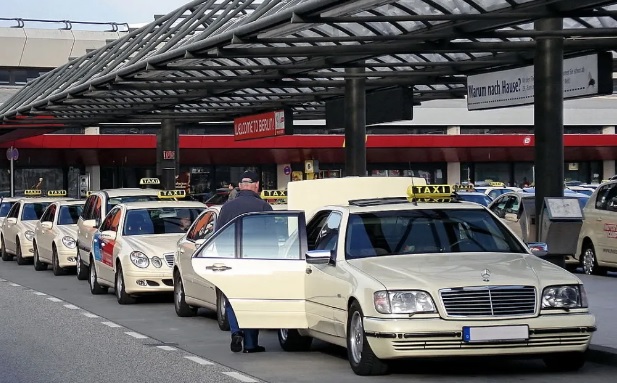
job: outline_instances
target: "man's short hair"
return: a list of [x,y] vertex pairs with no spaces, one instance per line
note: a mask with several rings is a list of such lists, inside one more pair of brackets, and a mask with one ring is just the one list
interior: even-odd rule
[[252,171],[248,170],[244,172],[241,177],[241,183],[254,183],[259,181],[258,174]]

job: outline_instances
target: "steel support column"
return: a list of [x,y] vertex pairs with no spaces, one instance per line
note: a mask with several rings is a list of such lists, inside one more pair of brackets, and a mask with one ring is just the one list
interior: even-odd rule
[[[344,103],[345,119],[345,172],[346,176],[366,176],[366,103],[365,78],[361,77],[353,77],[345,79],[345,99]],[[346,74],[356,75],[357,76],[365,71],[364,67],[358,68],[346,68]]]
[[160,160],[161,187],[168,190],[175,189],[175,179],[177,172],[178,150],[178,132],[174,120],[170,119],[165,119],[161,121],[160,140],[160,150],[157,150],[157,164]]
[[[534,66],[534,83],[535,93],[534,116],[535,148],[535,189],[537,233],[539,235],[541,212],[543,202],[545,197],[563,197],[564,183],[564,148],[563,103],[563,37],[538,37],[536,43]],[[563,19],[557,18],[539,20],[535,22],[535,30],[540,31],[557,31],[563,28]]]

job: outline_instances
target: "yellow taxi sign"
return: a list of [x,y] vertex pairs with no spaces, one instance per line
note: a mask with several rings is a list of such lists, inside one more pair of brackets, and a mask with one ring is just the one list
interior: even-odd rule
[[423,200],[427,199],[431,201],[434,201],[438,199],[449,199],[453,193],[453,189],[451,185],[426,185],[418,186],[412,185],[408,187],[407,192],[408,198],[416,200]]
[[473,185],[453,185],[453,190],[456,191],[467,191],[471,192],[475,191],[475,189]]
[[65,190],[50,190],[47,192],[47,196],[52,197],[63,197],[67,195],[67,191]]
[[36,190],[26,189],[28,190],[24,190],[24,195],[27,196],[39,196],[43,193],[42,192],[41,190]]
[[285,190],[262,190],[261,194],[261,198],[264,199],[286,199],[287,197],[287,191]]
[[186,197],[186,192],[185,190],[181,190],[175,189],[177,190],[162,190],[158,192],[158,199],[175,198],[182,198]]
[[156,178],[141,178],[139,184],[142,185],[160,185],[160,179]]
[[505,184],[502,182],[489,182],[489,186],[494,187],[505,187]]

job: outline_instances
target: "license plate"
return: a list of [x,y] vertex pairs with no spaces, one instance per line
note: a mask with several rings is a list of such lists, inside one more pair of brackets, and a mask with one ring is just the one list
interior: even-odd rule
[[516,325],[512,326],[501,326],[479,327],[463,326],[463,342],[502,342],[528,340],[529,336],[529,329],[527,325]]

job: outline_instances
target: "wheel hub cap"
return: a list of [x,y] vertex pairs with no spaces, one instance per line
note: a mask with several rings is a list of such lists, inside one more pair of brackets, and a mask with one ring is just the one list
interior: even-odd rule
[[363,346],[363,328],[362,319],[357,311],[352,316],[349,338],[350,336],[350,343],[351,353],[355,363],[360,363],[362,354]]

